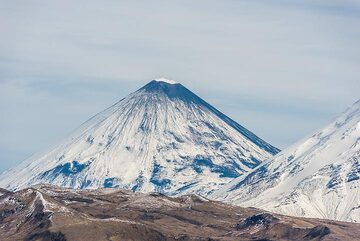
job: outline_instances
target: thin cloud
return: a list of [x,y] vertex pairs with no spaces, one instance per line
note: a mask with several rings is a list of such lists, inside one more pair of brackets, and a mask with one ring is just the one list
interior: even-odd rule
[[20,155],[11,156],[16,148],[25,157],[61,139],[79,124],[97,112],[145,84],[150,79],[165,75],[181,82],[237,121],[268,141],[282,148],[325,124],[334,116],[359,98],[360,52],[359,6],[358,1],[240,1],[225,0],[175,1],[97,1],[93,0],[51,1],[30,0],[25,2],[15,0],[2,3],[0,11],[0,104],[1,108],[0,131],[0,149],[7,153],[0,157],[0,170],[21,161]]

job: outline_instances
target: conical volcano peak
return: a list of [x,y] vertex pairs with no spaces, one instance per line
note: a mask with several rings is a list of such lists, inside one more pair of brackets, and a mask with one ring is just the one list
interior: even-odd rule
[[192,193],[206,195],[233,179],[251,170],[262,162],[273,156],[278,150],[226,116],[179,83],[170,83],[164,78],[151,81],[141,88],[122,99],[114,105],[101,112],[87,121],[75,132],[61,143],[43,154],[39,154],[30,158],[17,167],[0,177],[0,187],[5,187],[13,190],[40,183],[48,183],[65,187],[78,188],[119,187],[144,192],[151,192],[155,191],[173,195]]

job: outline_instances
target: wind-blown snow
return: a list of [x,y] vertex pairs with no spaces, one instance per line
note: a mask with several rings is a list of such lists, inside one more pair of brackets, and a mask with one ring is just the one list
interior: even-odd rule
[[211,197],[244,206],[252,206],[288,215],[333,219],[347,221],[360,222],[360,100],[350,108],[328,126],[280,153],[272,159],[264,163],[248,174],[234,180],[222,189],[214,193]]
[[13,190],[40,183],[49,183],[65,187],[78,188],[120,187],[143,192],[157,191],[172,195],[191,193],[208,194],[220,186],[253,169],[263,161],[273,156],[278,150],[238,124],[220,112],[180,84],[171,83],[161,80],[154,80],[143,87],[87,121],[71,136],[60,144],[41,154],[35,155],[14,169],[0,176],[0,186]]
[[178,83],[174,80],[169,79],[161,77],[162,78],[154,79],[154,80],[158,82],[162,82],[170,84],[176,84]]

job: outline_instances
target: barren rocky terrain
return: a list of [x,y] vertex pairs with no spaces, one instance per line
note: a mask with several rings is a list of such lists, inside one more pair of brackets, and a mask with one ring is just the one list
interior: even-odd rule
[[260,241],[281,240],[360,240],[360,224],[323,220],[290,217],[274,214],[251,208],[243,208],[209,200],[196,195],[172,198],[156,193],[145,194],[117,189],[73,190],[49,186],[37,186],[14,192],[0,190],[0,233],[1,241],[14,240],[48,240],[59,241],[72,240],[91,241],[108,240],[112,241],[125,240],[148,240],[256,240]]

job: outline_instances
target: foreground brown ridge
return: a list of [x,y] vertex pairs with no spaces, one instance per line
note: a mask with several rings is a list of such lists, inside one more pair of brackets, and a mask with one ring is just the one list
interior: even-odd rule
[[208,200],[195,195],[176,198],[171,198],[157,193],[145,194],[116,189],[81,190],[74,190],[64,189],[52,186],[38,186],[13,193],[5,190],[0,190],[0,241],[13,240],[49,240],[53,241],[80,240],[92,241],[107,240],[111,241],[124,240],[148,241],[157,240],[260,240],[264,241],[275,240],[360,240],[360,224],[323,220],[288,217],[269,213],[255,209],[238,207]]

